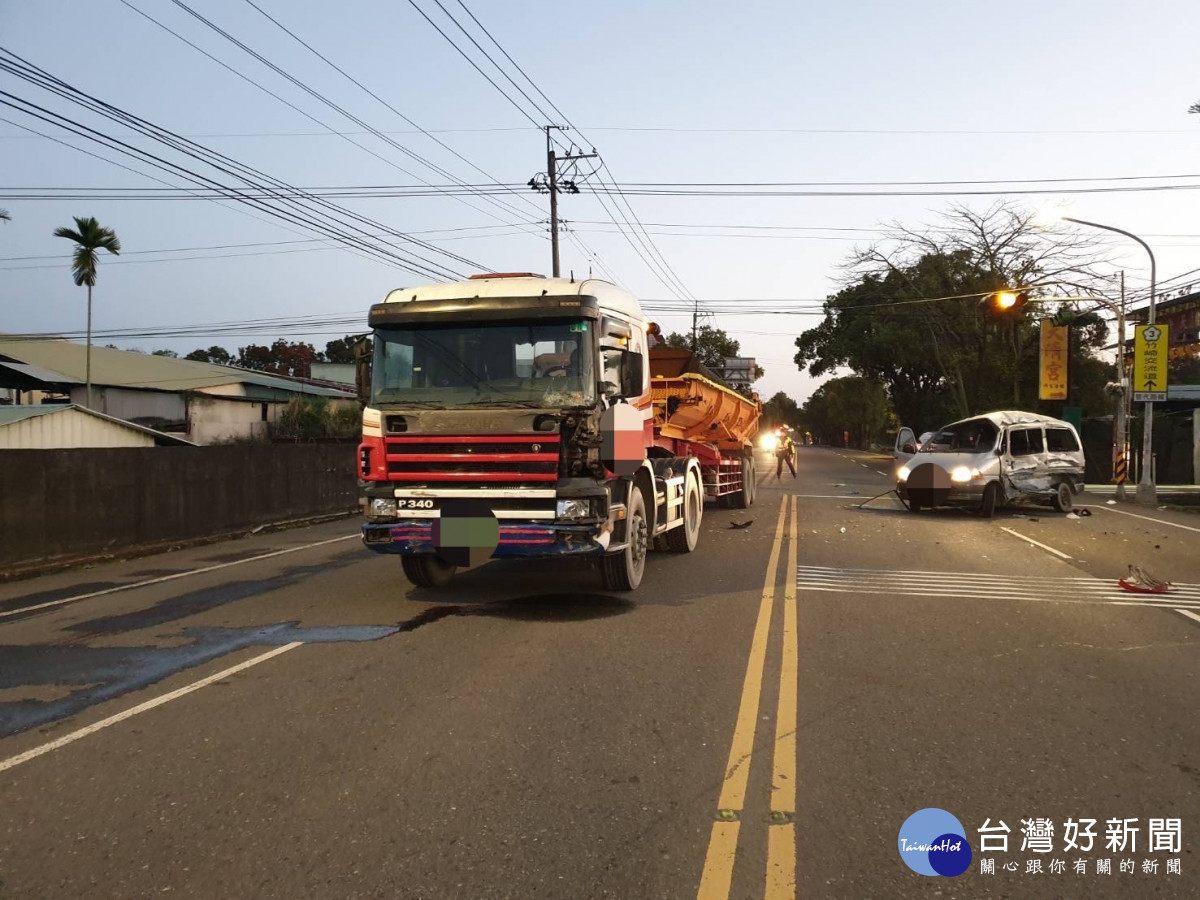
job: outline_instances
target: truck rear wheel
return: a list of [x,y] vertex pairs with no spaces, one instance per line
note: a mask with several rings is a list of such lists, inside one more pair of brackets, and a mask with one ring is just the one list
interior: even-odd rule
[[692,552],[698,544],[703,505],[703,499],[699,484],[694,472],[689,472],[685,481],[685,488],[683,500],[683,525],[666,532],[665,537],[668,549],[674,552]]
[[641,490],[635,487],[631,491],[627,512],[627,527],[628,541],[624,550],[602,557],[602,572],[606,588],[615,591],[631,591],[638,587],[643,576],[649,541],[649,524],[647,520],[645,504]]
[[420,554],[422,555],[402,556],[402,567],[407,578],[416,586],[426,588],[440,588],[448,586],[456,573],[457,566],[444,561],[434,554]]

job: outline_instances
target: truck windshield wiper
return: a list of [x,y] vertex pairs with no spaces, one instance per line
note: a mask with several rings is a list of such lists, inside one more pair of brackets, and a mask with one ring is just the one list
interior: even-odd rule
[[488,399],[480,399],[468,401],[455,405],[464,406],[484,406],[509,407],[532,408],[542,408],[543,404],[536,401],[528,400],[505,399],[499,398],[492,398]]

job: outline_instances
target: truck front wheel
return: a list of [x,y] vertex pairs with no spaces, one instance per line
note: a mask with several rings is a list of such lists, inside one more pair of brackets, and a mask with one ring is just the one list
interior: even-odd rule
[[602,572],[606,588],[615,591],[631,591],[638,587],[643,576],[649,541],[649,526],[641,490],[632,488],[627,511],[627,529],[628,541],[624,550],[602,557]]
[[444,561],[434,554],[422,554],[402,557],[402,564],[405,575],[415,586],[426,588],[442,588],[450,584],[458,567]]

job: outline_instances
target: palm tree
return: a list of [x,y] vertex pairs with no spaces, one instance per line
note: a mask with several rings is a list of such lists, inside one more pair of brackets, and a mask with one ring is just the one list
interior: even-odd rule
[[73,217],[77,228],[59,227],[53,235],[74,241],[76,245],[73,257],[72,275],[76,286],[88,286],[87,311],[86,380],[86,405],[90,410],[92,403],[91,369],[90,365],[92,318],[92,290],[96,282],[98,258],[97,251],[103,249],[116,256],[120,251],[120,243],[113,229],[101,227],[94,217]]

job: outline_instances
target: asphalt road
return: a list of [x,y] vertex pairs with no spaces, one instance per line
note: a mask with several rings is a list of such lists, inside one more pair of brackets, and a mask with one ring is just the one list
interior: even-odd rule
[[[494,562],[463,574],[445,594],[411,588],[395,560],[363,551],[348,520],[0,586],[0,900],[18,897],[649,897],[1200,897],[1200,586],[1200,517],[1089,500],[1091,517],[1007,511],[988,521],[955,510],[908,514],[889,497],[857,505],[889,488],[888,462],[877,457],[801,448],[798,478],[777,480],[765,456],[758,503],[748,513],[708,507],[697,553],[654,555],[640,591],[626,598],[603,591],[599,573],[571,562]],[[909,815],[934,806],[959,818],[975,859],[957,878],[920,876],[901,861],[896,838]],[[1121,594],[1114,582],[1135,561],[1177,584],[1166,600]],[[1093,852],[1061,851],[1066,819],[1097,819]],[[1022,851],[1021,819],[1051,819],[1053,852]],[[1104,848],[1107,819],[1137,819],[1136,846],[1119,853]],[[1181,819],[1178,851],[1150,850],[1150,819]],[[1010,828],[1008,852],[979,851],[984,820]],[[1113,874],[1096,874],[1096,860],[1108,858]]]

